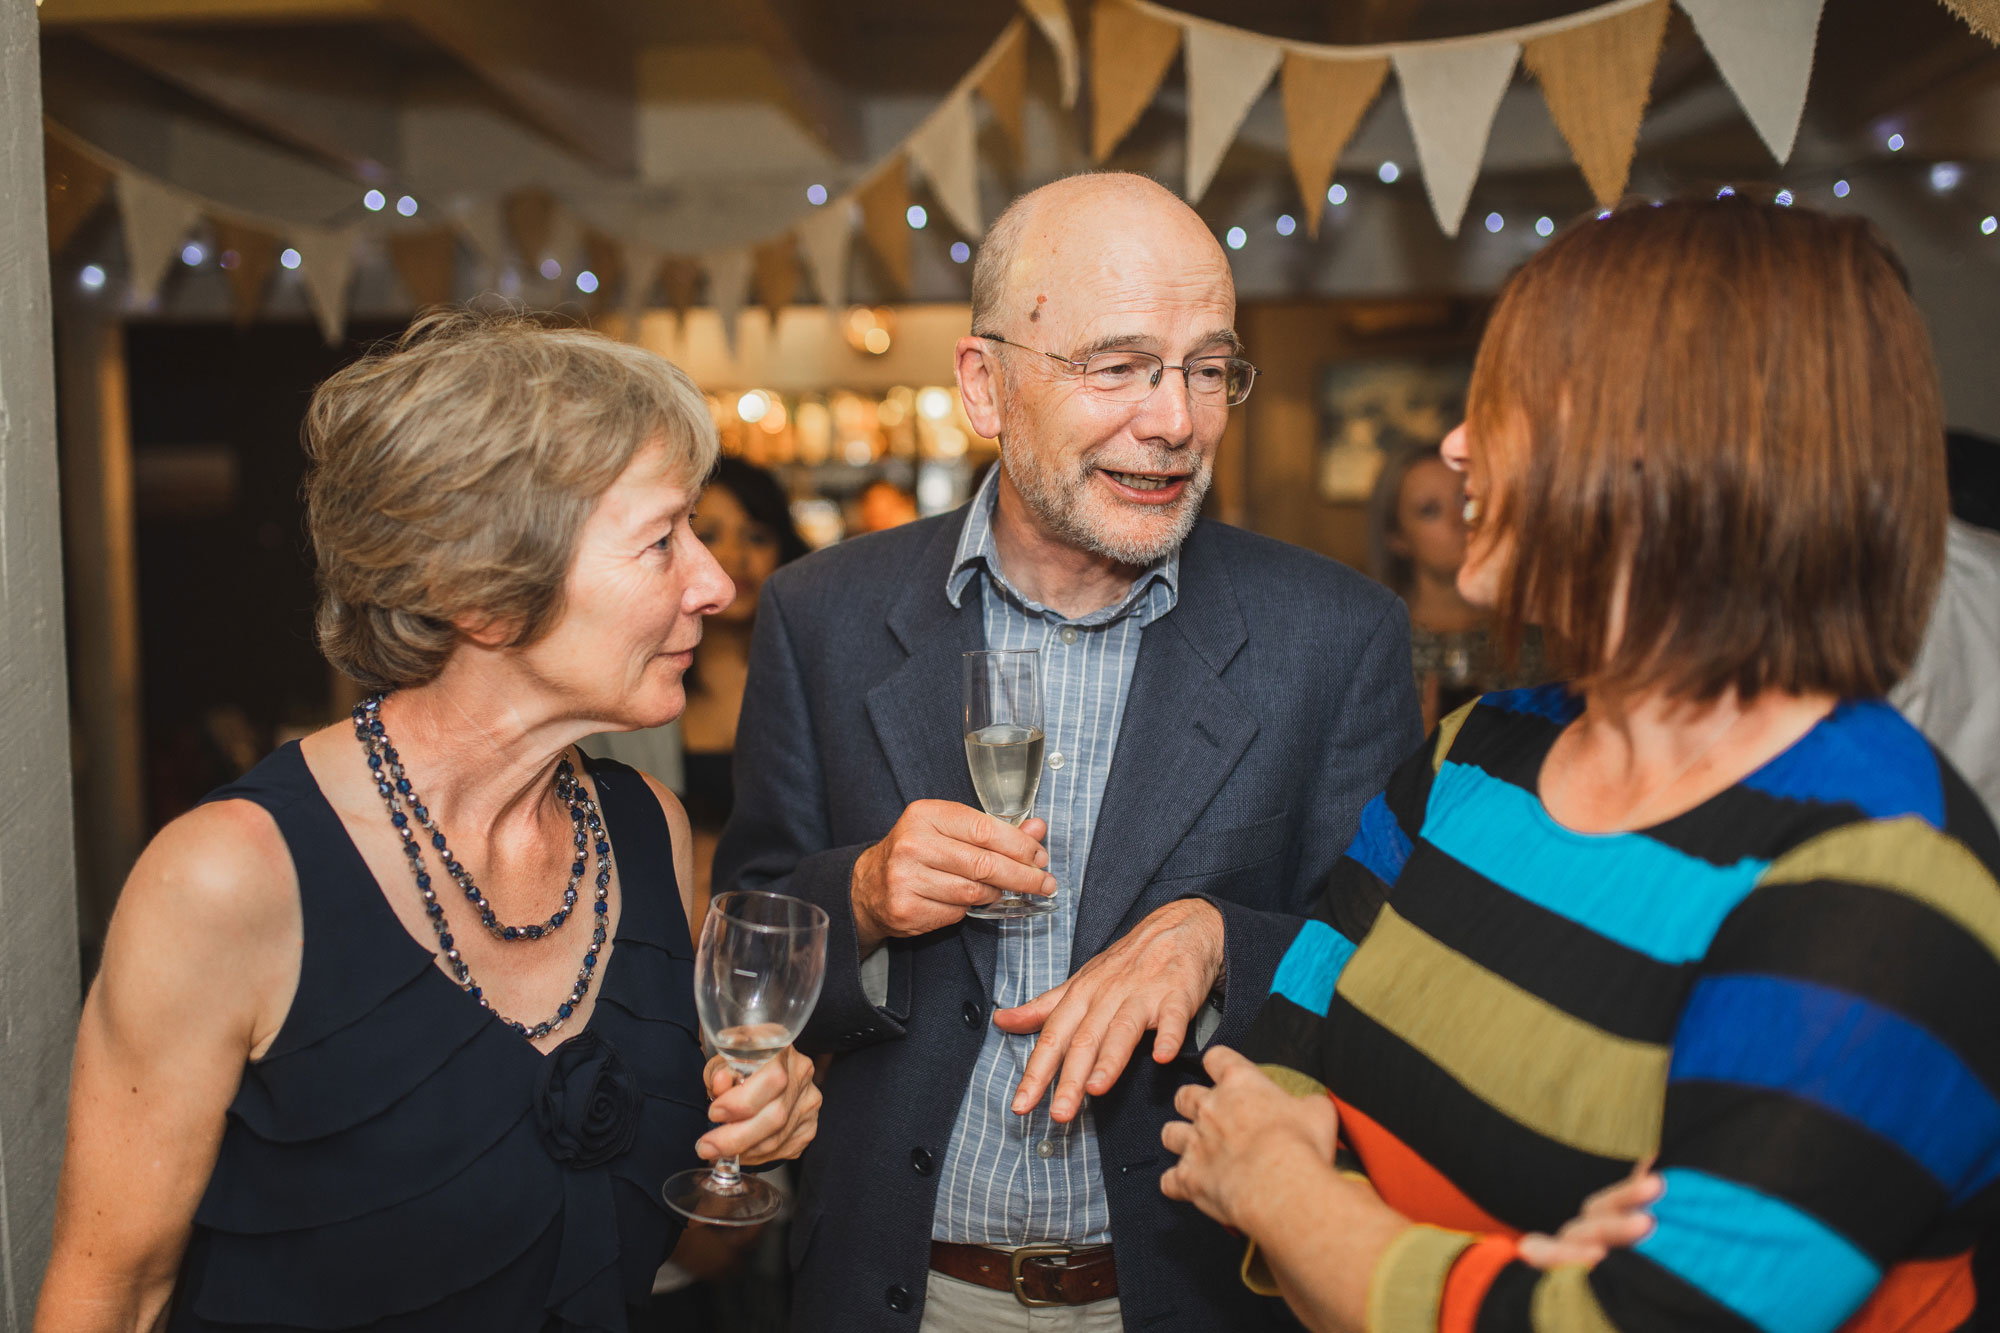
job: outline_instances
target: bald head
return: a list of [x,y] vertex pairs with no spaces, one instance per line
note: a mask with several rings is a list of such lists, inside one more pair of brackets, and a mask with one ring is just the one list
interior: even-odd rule
[[1154,273],[1161,282],[1206,281],[1226,288],[1233,308],[1233,284],[1226,256],[1198,214],[1172,192],[1144,175],[1102,171],[1063,178],[1019,197],[994,221],[982,243],[972,282],[972,331],[1021,337],[1045,320],[1051,288],[1082,296],[1071,284],[1078,280],[1109,279],[1125,286],[1149,281]]

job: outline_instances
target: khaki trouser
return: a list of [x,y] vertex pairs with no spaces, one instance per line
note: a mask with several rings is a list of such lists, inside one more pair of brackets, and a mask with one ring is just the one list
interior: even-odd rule
[[1011,1292],[1001,1292],[932,1272],[928,1275],[927,1292],[920,1333],[1123,1333],[1119,1302],[1115,1297],[1082,1306],[1025,1307]]

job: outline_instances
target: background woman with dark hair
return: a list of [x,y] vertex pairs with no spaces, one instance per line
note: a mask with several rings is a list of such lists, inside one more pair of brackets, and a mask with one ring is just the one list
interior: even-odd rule
[[1511,665],[1500,662],[1488,631],[1491,613],[1467,600],[1457,587],[1457,575],[1466,553],[1465,491],[1463,478],[1443,461],[1438,446],[1416,443],[1395,450],[1384,463],[1370,499],[1368,517],[1370,573],[1404,599],[1410,615],[1413,669],[1427,729],[1449,712],[1488,690],[1536,684],[1546,680],[1540,634],[1529,629]]

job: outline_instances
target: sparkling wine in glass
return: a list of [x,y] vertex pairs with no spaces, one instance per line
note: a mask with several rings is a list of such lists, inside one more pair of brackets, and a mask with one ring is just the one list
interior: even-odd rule
[[[965,750],[974,789],[987,814],[1017,826],[1032,814],[1043,769],[1044,740],[1039,652],[1034,650],[974,651],[964,654]],[[966,915],[980,919],[1011,919],[1053,911],[1054,898],[1007,891],[992,905],[971,907]]]
[[[704,1035],[740,1080],[747,1079],[793,1041],[816,1005],[824,976],[828,919],[820,908],[796,898],[764,892],[732,892],[713,899],[705,919],[696,960],[695,1001]],[[684,1218],[713,1225],[747,1226],[769,1221],[780,1213],[780,1193],[760,1178],[744,1176],[735,1157],[670,1176],[662,1190],[666,1203]]]

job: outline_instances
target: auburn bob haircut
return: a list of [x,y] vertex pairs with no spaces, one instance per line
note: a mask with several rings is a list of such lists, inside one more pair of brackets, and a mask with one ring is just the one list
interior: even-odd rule
[[1571,226],[1505,286],[1479,350],[1467,404],[1474,487],[1486,500],[1472,546],[1501,554],[1496,626],[1508,652],[1529,623],[1544,627],[1577,689],[1614,696],[1652,687],[1702,702],[1734,687],[1746,700],[1767,689],[1864,697],[1883,695],[1914,660],[1941,570],[1947,506],[1940,396],[1928,339],[1897,259],[1866,222],[1737,197],[1633,205]]

